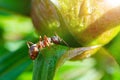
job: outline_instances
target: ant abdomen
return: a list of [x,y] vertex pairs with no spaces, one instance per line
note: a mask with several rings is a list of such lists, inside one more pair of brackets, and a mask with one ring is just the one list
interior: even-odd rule
[[29,55],[32,60],[34,60],[37,56],[39,52],[39,49],[37,45],[35,44],[34,44],[30,46],[30,43],[26,43],[29,45]]

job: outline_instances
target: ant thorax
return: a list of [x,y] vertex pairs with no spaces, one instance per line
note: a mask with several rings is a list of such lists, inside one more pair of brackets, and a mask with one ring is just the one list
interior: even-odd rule
[[48,47],[52,45],[53,45],[54,42],[56,45],[57,41],[55,42],[55,39],[45,36],[44,35],[44,40],[40,40],[37,44],[40,50],[41,49],[45,47]]

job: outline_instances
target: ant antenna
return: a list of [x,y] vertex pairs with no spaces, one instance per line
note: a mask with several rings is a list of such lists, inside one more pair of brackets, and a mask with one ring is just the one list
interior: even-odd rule
[[56,32],[55,31],[55,36],[57,36],[59,40],[63,42],[65,45],[69,47],[69,46],[66,41],[60,38]]

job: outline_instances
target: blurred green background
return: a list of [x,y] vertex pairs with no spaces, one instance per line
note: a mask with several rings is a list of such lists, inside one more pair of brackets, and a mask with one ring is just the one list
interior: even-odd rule
[[[26,44],[27,41],[30,41],[35,42],[38,38],[38,36],[35,30],[34,29],[31,18],[29,17],[30,7],[30,0],[0,0],[0,80],[32,80],[32,75],[33,61],[29,58],[27,45]],[[120,32],[110,43],[106,45],[99,51],[95,55],[90,58],[78,61],[67,61],[58,71],[55,76],[55,80],[120,80],[120,70],[119,66],[115,61],[112,56],[109,55],[109,53],[116,54],[116,59],[119,60],[120,46],[119,48],[120,42]]]

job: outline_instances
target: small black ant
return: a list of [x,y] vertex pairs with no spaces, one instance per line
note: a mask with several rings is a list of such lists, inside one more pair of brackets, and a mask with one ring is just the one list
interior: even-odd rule
[[29,50],[29,55],[32,60],[35,60],[39,52],[39,50],[43,49],[44,47],[52,45],[53,43],[56,44],[60,44],[62,40],[66,45],[68,45],[64,42],[66,41],[64,41],[57,35],[51,37],[47,37],[48,36],[44,35],[43,41],[40,35],[40,38],[38,39],[40,39],[38,43],[35,44],[31,42],[27,42],[27,43]]

